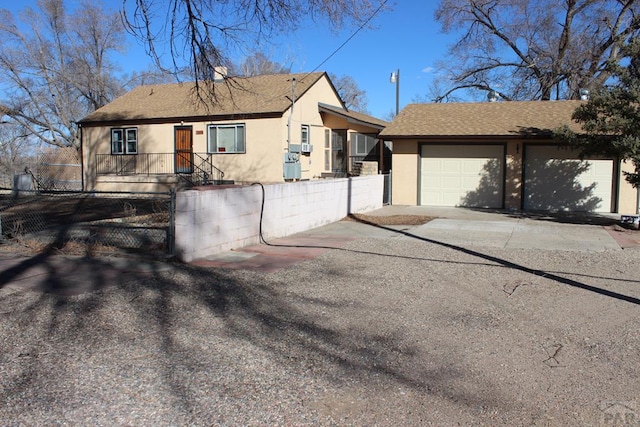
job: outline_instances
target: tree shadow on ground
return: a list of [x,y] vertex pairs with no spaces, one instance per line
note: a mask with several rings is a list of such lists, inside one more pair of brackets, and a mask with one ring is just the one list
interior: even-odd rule
[[[21,261],[0,277],[0,297],[3,351],[0,361],[4,374],[0,396],[6,401],[11,398],[11,412],[17,419],[21,413],[44,411],[54,419],[67,419],[65,412],[80,392],[100,403],[100,387],[114,387],[113,393],[131,394],[136,405],[142,404],[144,394],[157,389],[168,390],[164,403],[146,402],[160,411],[169,404],[184,417],[172,421],[178,424],[211,421],[207,399],[231,399],[241,406],[263,383],[266,390],[282,386],[258,373],[267,365],[282,366],[284,371],[321,379],[340,387],[360,381],[395,384],[471,408],[490,407],[508,411],[511,397],[501,395],[491,378],[482,378],[479,388],[496,391],[479,393],[473,388],[458,388],[452,384],[465,379],[465,373],[456,367],[465,363],[454,349],[438,349],[448,354],[445,362],[439,354],[421,351],[398,331],[388,334],[353,328],[342,328],[323,321],[314,312],[333,309],[348,317],[354,308],[350,301],[332,300],[306,295],[293,295],[288,289],[261,276],[168,263],[127,263],[121,266],[100,258],[60,258],[52,250]],[[553,272],[534,269],[488,254],[418,236],[406,231],[370,224],[422,242],[438,245],[473,256],[483,263],[517,270],[589,292],[638,305],[640,299],[563,277]],[[45,292],[26,292],[15,287],[15,281],[36,272]],[[94,379],[77,383],[80,370],[89,370]],[[232,379],[221,371],[238,370],[237,376]],[[68,272],[80,272],[82,276],[69,281]],[[87,405],[91,411],[100,411],[100,405]],[[256,403],[253,411],[269,410]],[[394,254],[370,253],[392,259]],[[376,306],[358,308],[374,312]],[[74,285],[86,291],[73,293]]]
[[[577,281],[563,277],[548,271],[534,269],[491,255],[474,250],[424,237],[419,236],[403,230],[399,230],[372,223],[367,224],[403,235],[410,238],[434,244],[458,251],[508,268],[518,270],[530,274],[543,277],[557,282],[566,285],[623,301],[638,305],[640,305],[640,299],[638,298],[622,294],[593,286]],[[361,220],[361,222],[368,223]]]
[[[256,364],[271,363],[339,385],[374,377],[379,384],[388,382],[442,398],[470,408],[509,405],[508,398],[496,392],[479,394],[450,385],[464,375],[451,365],[456,358],[453,350],[447,361],[431,360],[433,370],[414,361],[437,356],[419,353],[400,331],[390,334],[336,327],[322,322],[302,307],[337,310],[348,314],[353,308],[349,301],[339,302],[291,294],[257,275],[241,278],[232,272],[200,268],[189,265],[132,260],[123,264],[99,258],[61,257],[50,251],[18,262],[10,269],[4,271],[0,280],[1,336],[4,345],[0,365],[4,372],[0,397],[13,402],[7,414],[16,418],[31,411],[49,413],[51,419],[68,419],[65,410],[74,405],[78,393],[100,402],[103,387],[115,387],[110,393],[146,394],[145,387],[167,389],[170,395],[160,407],[171,405],[185,417],[174,421],[179,424],[205,421],[209,415],[201,386],[212,399],[237,399],[239,405],[254,386],[265,379],[242,377],[254,371],[248,368],[231,381],[228,374],[220,374],[226,380],[215,380],[216,371],[244,369],[237,357],[257,357]],[[37,286],[15,284],[31,274],[28,282]],[[495,390],[488,377],[483,388]],[[100,409],[90,403],[89,408],[99,413]],[[9,324],[15,333],[8,336]],[[95,378],[86,382],[86,374]]]
[[538,211],[526,211],[511,209],[492,209],[465,207],[459,209],[465,209],[478,212],[482,212],[502,215],[511,218],[524,218],[539,221],[550,222],[562,224],[589,225],[609,226],[619,224],[619,217],[616,217],[615,214],[600,214],[592,212],[560,212]]

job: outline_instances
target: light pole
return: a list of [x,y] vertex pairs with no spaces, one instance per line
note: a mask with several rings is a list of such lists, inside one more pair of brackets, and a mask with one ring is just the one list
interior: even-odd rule
[[396,106],[395,115],[397,116],[399,112],[399,99],[400,77],[400,71],[398,68],[396,72],[392,72],[390,76],[390,83],[395,83],[396,87]]

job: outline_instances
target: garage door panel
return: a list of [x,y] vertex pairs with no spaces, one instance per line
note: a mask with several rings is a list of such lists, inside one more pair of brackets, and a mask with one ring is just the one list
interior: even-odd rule
[[565,149],[558,149],[552,146],[527,146],[525,154],[524,208],[528,210],[544,210],[610,212],[613,190],[613,176],[614,168],[613,160],[599,159],[580,160],[577,151]]
[[434,176],[434,177],[426,182],[425,187],[426,190],[431,190],[440,188],[443,184],[442,183],[442,178],[440,177]]
[[460,202],[460,198],[455,194],[444,194],[442,198],[441,199],[441,206],[455,206],[459,205]]
[[610,174],[612,173],[612,165],[610,161],[595,161],[591,160],[592,167],[591,176],[598,176]]
[[484,159],[463,160],[461,164],[462,166],[462,172],[466,174],[475,174],[479,171],[486,169],[491,159],[484,158]]
[[437,206],[464,206],[501,208],[503,201],[504,146],[500,145],[424,145],[422,149],[421,166],[421,204]]
[[450,160],[441,160],[442,168],[441,166],[441,171],[447,174],[455,174],[460,173],[462,167],[459,162],[454,161]]
[[423,165],[433,172],[438,172],[438,173],[443,171],[443,167],[442,162],[440,159],[425,159],[423,163]]
[[478,179],[475,177],[463,177],[461,178],[462,182],[461,186],[464,188],[469,188],[478,187]]
[[441,178],[441,186],[439,186],[443,189],[450,190],[454,190],[458,189],[462,186],[461,177],[456,177],[446,176]]

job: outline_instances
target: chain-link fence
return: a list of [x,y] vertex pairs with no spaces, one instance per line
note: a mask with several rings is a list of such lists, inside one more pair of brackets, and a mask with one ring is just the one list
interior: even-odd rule
[[43,190],[82,191],[81,161],[79,151],[74,147],[47,147],[38,153],[36,168],[34,178],[36,179],[38,189]]
[[147,254],[160,253],[173,255],[174,239],[174,229],[175,193],[87,192],[65,191],[48,192],[28,191],[17,191],[0,187],[0,244],[17,243],[35,250],[41,250],[52,247],[65,248],[71,252],[93,253],[103,251],[115,251],[138,252]]

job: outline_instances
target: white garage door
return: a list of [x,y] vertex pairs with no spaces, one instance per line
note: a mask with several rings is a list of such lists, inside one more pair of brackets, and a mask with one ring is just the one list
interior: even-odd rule
[[612,160],[596,160],[580,161],[576,151],[554,146],[540,146],[526,145],[525,150],[524,189],[524,210],[530,210],[611,212],[611,207],[614,165]]
[[499,208],[503,207],[504,157],[504,145],[423,145],[421,155],[421,172],[420,201],[421,205],[436,206],[457,206]]

